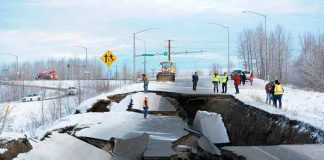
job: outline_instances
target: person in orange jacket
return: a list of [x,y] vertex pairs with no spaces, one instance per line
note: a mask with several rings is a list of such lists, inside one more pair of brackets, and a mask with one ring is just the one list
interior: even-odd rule
[[144,98],[143,105],[144,117],[146,120],[147,116],[149,107],[148,102],[148,96],[145,96]]

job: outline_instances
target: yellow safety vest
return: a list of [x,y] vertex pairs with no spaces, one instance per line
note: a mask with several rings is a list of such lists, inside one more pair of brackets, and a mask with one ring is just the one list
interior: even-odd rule
[[226,75],[222,76],[222,83],[226,83],[227,77],[229,77],[225,74]]
[[283,85],[282,84],[276,85],[278,84],[275,84],[274,93],[274,95],[282,95],[284,91],[283,89]]
[[220,76],[218,75],[215,76],[214,74],[212,77],[212,81],[215,82],[220,82]]

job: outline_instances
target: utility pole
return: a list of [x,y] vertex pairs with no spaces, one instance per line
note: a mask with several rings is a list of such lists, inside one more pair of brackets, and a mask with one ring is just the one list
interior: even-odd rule
[[168,40],[168,61],[171,62],[171,40]]
[[155,69],[151,69],[152,71],[152,77],[155,77]]

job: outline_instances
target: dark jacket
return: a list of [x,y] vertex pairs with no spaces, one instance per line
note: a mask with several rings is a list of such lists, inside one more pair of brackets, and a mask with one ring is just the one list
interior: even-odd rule
[[195,75],[192,75],[192,82],[198,82],[199,78],[197,74],[193,74]]
[[271,83],[267,83],[265,86],[266,93],[271,93],[272,89],[272,84]]
[[247,78],[245,74],[242,74],[241,77],[241,81],[246,81]]
[[273,95],[274,94],[274,90],[275,88],[274,84],[271,84],[271,89],[270,93]]

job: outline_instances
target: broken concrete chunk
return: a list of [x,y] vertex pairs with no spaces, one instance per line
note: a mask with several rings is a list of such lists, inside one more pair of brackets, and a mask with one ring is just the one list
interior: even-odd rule
[[203,136],[199,138],[197,142],[199,147],[204,150],[204,151],[209,153],[213,155],[221,155],[221,151],[215,146],[213,145],[215,144],[210,143],[210,141]]
[[119,156],[126,158],[137,160],[141,160],[143,156],[145,150],[148,144],[149,136],[149,134],[145,133],[144,132],[141,136],[131,139],[115,139],[114,144],[113,153]]
[[193,129],[198,131],[210,141],[215,144],[217,144],[230,143],[229,138],[227,134],[227,131],[224,124],[222,120],[222,116],[220,114],[203,111],[198,111],[196,114],[193,125]]

